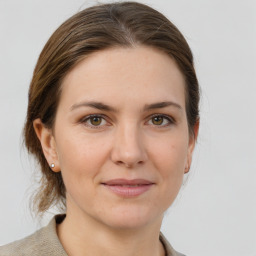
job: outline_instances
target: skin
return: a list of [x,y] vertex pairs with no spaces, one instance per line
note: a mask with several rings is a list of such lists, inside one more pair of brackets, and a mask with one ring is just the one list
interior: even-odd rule
[[[53,130],[45,128],[39,119],[34,121],[34,126],[49,165],[55,162],[54,172],[61,171],[66,188],[67,210],[67,215],[65,219],[58,227],[58,234],[61,242],[69,255],[164,255],[164,251],[159,240],[159,233],[164,213],[173,202],[177,195],[182,184],[183,176],[189,169],[198,129],[198,124],[194,128],[195,137],[189,135],[185,106],[185,84],[183,76],[175,63],[168,55],[150,47],[139,46],[131,48],[114,48],[94,53],[83,60],[64,78],[61,97]],[[131,197],[125,197],[117,195],[105,187],[102,183],[112,179],[146,179],[153,183],[149,190],[139,196]],[[107,105],[109,109],[100,109],[99,103]],[[101,115],[91,120],[89,115]],[[167,104],[154,104],[168,102]]]

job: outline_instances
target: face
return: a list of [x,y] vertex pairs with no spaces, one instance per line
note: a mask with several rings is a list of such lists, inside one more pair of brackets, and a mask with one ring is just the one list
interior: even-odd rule
[[147,47],[137,47],[133,48],[117,48],[105,50],[92,54],[77,65],[65,78],[62,85],[62,93],[56,116],[54,130],[48,132],[46,128],[42,129],[41,143],[44,136],[49,143],[43,147],[47,160],[55,163],[54,171],[61,171],[66,188],[67,212],[74,216],[93,220],[101,224],[116,228],[139,227],[161,221],[165,211],[173,202],[182,184],[183,176],[190,164],[195,141],[194,137],[189,136],[185,107],[185,84],[183,76],[172,59],[167,55],[155,49]]

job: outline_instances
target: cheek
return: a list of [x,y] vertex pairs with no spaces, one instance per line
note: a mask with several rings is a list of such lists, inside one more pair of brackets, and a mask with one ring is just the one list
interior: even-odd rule
[[186,139],[183,138],[185,137],[174,137],[172,138],[167,138],[163,140],[159,143],[155,145],[154,149],[150,152],[152,160],[153,158],[154,160],[154,164],[155,164],[157,168],[165,178],[169,178],[167,177],[173,175],[178,175],[182,174],[183,176],[184,168],[186,163],[188,150],[188,145]]
[[106,149],[104,148],[102,144],[94,140],[86,139],[82,136],[77,136],[72,138],[72,136],[67,139],[61,141],[58,145],[59,153],[59,162],[64,183],[66,188],[67,194],[67,198],[73,198],[72,200],[77,202],[85,200],[90,203],[89,197],[90,198],[96,197],[94,188],[97,180],[96,178],[100,170],[101,164],[105,156]]
[[66,136],[67,139],[59,141],[58,146],[58,151],[59,161],[62,173],[62,175],[68,177],[69,179],[76,180],[76,182],[81,182],[86,177],[92,177],[96,176],[99,171],[102,164],[106,159],[108,150],[107,147],[108,143],[103,143],[103,141],[92,137],[86,136],[83,134],[77,134],[74,136]]
[[182,185],[185,168],[187,157],[187,148],[186,143],[182,142],[183,143],[174,143],[174,141],[162,148],[162,162],[158,161],[159,168],[161,177],[161,181],[163,185],[162,189],[163,193],[164,200],[166,203],[168,208],[172,203],[175,199]]
[[158,172],[159,181],[161,185],[161,193],[163,197],[163,201],[166,202],[167,209],[170,205],[170,201],[172,203],[176,197],[179,191],[182,184],[187,158],[188,147],[188,143],[186,137],[183,133],[183,136],[176,136],[167,138],[156,144],[153,151],[151,151],[151,159],[153,159],[153,163],[155,168]]

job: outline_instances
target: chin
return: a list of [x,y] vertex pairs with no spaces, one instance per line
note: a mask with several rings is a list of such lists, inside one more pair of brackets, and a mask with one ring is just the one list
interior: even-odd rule
[[135,229],[142,228],[155,223],[159,223],[161,226],[162,217],[163,219],[163,214],[155,214],[154,215],[152,211],[147,211],[140,209],[135,209],[132,207],[128,208],[130,209],[118,209],[120,210],[114,212],[110,212],[111,215],[105,216],[105,220],[104,221],[108,226],[113,228],[114,229],[123,229],[121,230],[130,229]]

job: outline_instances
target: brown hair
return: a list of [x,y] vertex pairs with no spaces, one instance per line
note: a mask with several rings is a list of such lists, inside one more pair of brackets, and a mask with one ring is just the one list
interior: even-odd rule
[[60,97],[62,80],[73,67],[80,61],[90,54],[96,51],[100,51],[112,47],[132,47],[136,45],[144,45],[153,47],[163,51],[176,61],[177,64],[184,76],[186,83],[186,108],[189,130],[193,136],[193,128],[199,117],[199,112],[198,108],[199,100],[199,87],[193,64],[193,57],[190,49],[186,41],[183,36],[175,26],[162,14],[146,5],[134,2],[124,2],[120,3],[103,4],[94,6],[81,11],[70,18],[65,22],[55,31],[46,44],[40,55],[34,71],[29,91],[29,100],[27,112],[27,117],[24,130],[25,143],[29,153],[35,156],[41,167],[42,175],[40,188],[34,198],[34,205],[37,212],[41,214],[54,204],[65,206],[65,187],[62,179],[61,172],[56,173],[51,170],[44,156],[40,142],[37,137],[33,127],[33,121],[39,117],[44,125],[49,128],[53,127],[58,104]]

